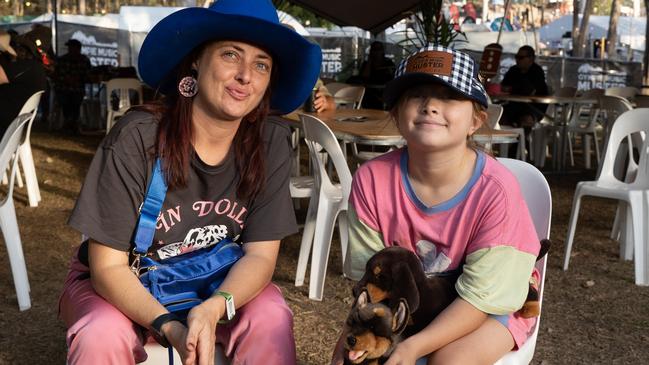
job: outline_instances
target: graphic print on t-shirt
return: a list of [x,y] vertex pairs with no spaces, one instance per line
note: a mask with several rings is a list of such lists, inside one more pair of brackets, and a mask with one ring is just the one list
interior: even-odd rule
[[243,228],[245,216],[248,210],[244,204],[232,198],[224,198],[217,201],[210,201],[200,200],[189,204],[185,203],[176,204],[165,202],[171,206],[162,209],[158,217],[156,229],[154,254],[161,260],[189,253],[194,251],[213,246],[227,237],[236,242]]
[[199,228],[195,228],[190,230],[183,241],[169,244],[157,250],[158,258],[164,259],[191,252],[214,245],[226,237],[228,232],[227,226],[223,225],[212,225]]
[[426,240],[421,240],[416,243],[417,254],[422,262],[426,274],[433,274],[447,271],[452,261],[449,257],[442,252],[437,253],[437,248],[434,243]]

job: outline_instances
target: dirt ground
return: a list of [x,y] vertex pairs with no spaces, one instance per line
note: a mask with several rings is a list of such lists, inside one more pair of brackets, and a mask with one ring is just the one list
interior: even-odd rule
[[[618,243],[608,238],[616,207],[616,202],[600,199],[586,198],[583,203],[569,272],[560,270],[574,186],[578,181],[594,179],[594,171],[547,175],[552,190],[554,206],[551,237],[554,245],[550,253],[540,331],[533,364],[648,364],[649,359],[649,287],[634,286],[633,263],[618,259]],[[51,133],[37,132],[32,135],[32,144],[43,201],[37,208],[28,208],[25,188],[16,189],[14,199],[31,285],[32,309],[19,313],[8,260],[5,254],[0,255],[0,326],[0,364],[65,364],[65,327],[57,318],[58,298],[73,247],[78,244],[79,235],[65,224],[100,137],[72,137]],[[283,288],[286,299],[295,314],[295,329],[299,364],[327,364],[334,344],[351,302],[351,283],[342,277],[340,247],[337,234],[332,244],[323,302],[308,301],[308,286],[296,288],[293,284],[300,240],[300,234],[284,239],[274,281]]]

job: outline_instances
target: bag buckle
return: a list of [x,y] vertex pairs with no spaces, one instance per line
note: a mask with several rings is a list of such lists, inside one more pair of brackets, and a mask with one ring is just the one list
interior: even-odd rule
[[137,253],[133,248],[132,254],[134,258],[133,261],[130,266],[130,270],[138,277],[140,276],[140,272],[141,254]]

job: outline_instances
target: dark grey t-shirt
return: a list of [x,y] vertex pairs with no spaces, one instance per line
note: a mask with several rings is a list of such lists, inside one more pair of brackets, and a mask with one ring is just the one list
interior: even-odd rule
[[[236,192],[239,177],[232,149],[220,166],[208,166],[194,153],[192,157],[188,185],[182,189],[168,190],[157,224],[154,242],[149,251],[153,257],[162,259],[179,255],[212,245],[226,237],[243,243],[256,241],[277,240],[298,231],[289,190],[290,168],[290,129],[279,122],[268,119],[264,126],[263,140],[265,145],[266,183],[257,198],[249,204],[239,199]],[[151,152],[155,143],[158,124],[150,114],[142,112],[131,112],[122,118],[112,129],[97,150],[68,224],[94,240],[123,252],[132,249],[132,239],[138,216],[138,209],[143,199],[152,174]],[[86,256],[86,252],[80,252],[80,257]]]

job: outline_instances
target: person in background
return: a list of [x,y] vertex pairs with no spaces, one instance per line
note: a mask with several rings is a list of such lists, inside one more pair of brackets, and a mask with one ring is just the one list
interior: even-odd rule
[[63,129],[67,132],[73,134],[78,134],[80,130],[79,121],[80,109],[85,93],[85,85],[88,79],[91,68],[90,59],[81,53],[82,44],[76,39],[70,39],[65,44],[68,49],[68,53],[58,58],[56,62],[54,77],[54,87],[57,101],[63,113],[64,119],[64,124]]
[[360,83],[366,86],[366,88],[362,104],[364,108],[383,109],[383,86],[388,82],[394,78],[395,66],[392,60],[385,56],[385,48],[383,43],[379,41],[375,41],[371,43],[369,54],[367,60],[362,63],[360,70],[360,74],[351,78],[348,83]]
[[10,124],[18,115],[24,104],[34,93],[46,89],[46,77],[44,68],[34,53],[35,45],[30,45],[29,41],[19,36],[14,37],[14,42],[12,47],[10,36],[6,31],[0,29],[0,138]]
[[[548,87],[545,78],[545,74],[542,68],[535,61],[535,51],[531,46],[525,45],[520,48],[515,56],[516,64],[509,69],[505,75],[501,83],[501,92],[525,96],[536,95],[541,96],[548,95]],[[535,104],[510,102],[504,105],[503,115],[500,124],[526,128],[528,133],[533,124],[542,118],[547,107],[545,104]]]
[[322,80],[319,77],[313,89],[317,89],[313,102],[313,106],[317,113],[321,113],[330,110],[336,110],[336,104],[334,98],[324,84]]

